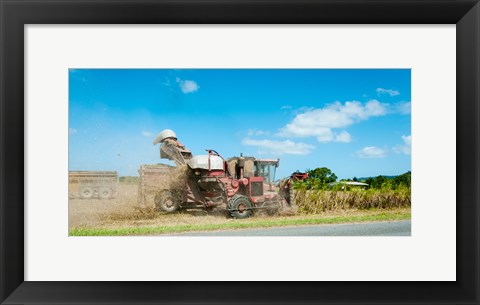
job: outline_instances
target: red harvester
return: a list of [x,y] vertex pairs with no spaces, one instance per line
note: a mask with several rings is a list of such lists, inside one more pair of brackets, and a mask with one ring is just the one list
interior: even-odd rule
[[264,210],[268,213],[274,213],[287,203],[286,198],[278,193],[274,184],[276,168],[279,164],[279,159],[257,159],[253,157],[234,157],[226,160],[214,150],[208,149],[206,155],[193,156],[190,150],[177,140],[176,134],[168,129],[161,132],[153,142],[155,144],[160,144],[160,157],[172,160],[176,163],[176,170],[183,169],[180,183],[170,183],[169,187],[156,190],[155,199],[155,204],[158,209],[167,212],[173,212],[180,209],[199,208],[210,210],[217,208],[225,209],[232,218],[248,218],[258,210]]

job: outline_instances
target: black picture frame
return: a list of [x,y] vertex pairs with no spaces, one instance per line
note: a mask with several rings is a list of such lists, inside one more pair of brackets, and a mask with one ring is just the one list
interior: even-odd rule
[[[100,1],[84,0],[77,1],[61,0],[38,1],[0,0],[1,37],[0,106],[0,206],[1,210],[0,237],[0,304],[222,304],[479,304],[479,135],[480,120],[479,103],[479,67],[480,7],[478,1],[466,0],[298,0],[175,0],[104,0]],[[151,24],[159,24],[253,24],[456,24],[457,77],[456,148],[457,155],[456,192],[457,281],[452,282],[28,282],[24,281],[24,127],[24,25],[29,24]]]

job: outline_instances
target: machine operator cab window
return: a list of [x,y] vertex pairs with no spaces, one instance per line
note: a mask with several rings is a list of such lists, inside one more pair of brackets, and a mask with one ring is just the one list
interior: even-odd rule
[[257,177],[262,177],[264,178],[264,182],[265,184],[269,184],[273,182],[275,178],[275,173],[278,166],[279,160],[265,160],[259,159],[261,160],[255,160],[254,167],[254,175]]

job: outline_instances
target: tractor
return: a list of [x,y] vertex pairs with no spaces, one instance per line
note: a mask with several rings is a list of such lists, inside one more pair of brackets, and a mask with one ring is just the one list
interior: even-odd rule
[[288,202],[277,192],[274,183],[276,169],[279,165],[279,159],[257,159],[253,157],[246,157],[242,155],[225,160],[219,153],[212,149],[207,149],[205,155],[193,156],[190,150],[177,140],[176,134],[168,129],[161,132],[154,141],[153,145],[160,144],[160,157],[174,161],[176,165],[170,174],[171,183],[166,187],[161,187],[156,190],[154,201],[157,209],[168,213],[183,209],[200,208],[210,211],[217,209],[225,210],[229,216],[240,219],[252,216],[256,211],[263,210],[270,214],[274,213]]

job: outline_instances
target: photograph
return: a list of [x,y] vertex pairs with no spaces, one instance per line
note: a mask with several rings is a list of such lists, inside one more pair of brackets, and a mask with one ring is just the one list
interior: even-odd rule
[[70,68],[68,75],[69,92],[68,167],[68,212],[69,236],[411,236],[411,69],[102,69]]

